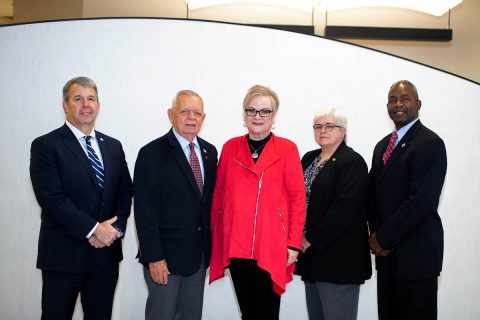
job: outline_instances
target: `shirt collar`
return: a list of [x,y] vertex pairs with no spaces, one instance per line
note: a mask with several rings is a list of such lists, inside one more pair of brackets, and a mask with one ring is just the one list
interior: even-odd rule
[[[82,139],[87,135],[74,126],[67,120],[66,119],[66,124],[78,140]],[[91,133],[89,135],[94,139],[96,139],[96,136],[94,128]]]
[[397,130],[397,134],[403,136],[413,125],[414,124],[418,121],[418,118],[417,118],[406,125]]
[[398,143],[404,136],[408,131],[418,120],[418,118],[417,118],[406,125],[402,127],[396,131],[397,133],[397,139],[395,144],[399,144]]
[[[189,146],[191,142],[177,132],[173,126],[172,128],[173,132],[178,141],[183,149],[189,148]],[[193,142],[195,146],[199,149],[200,149],[200,147],[196,136],[195,136],[192,142]]]

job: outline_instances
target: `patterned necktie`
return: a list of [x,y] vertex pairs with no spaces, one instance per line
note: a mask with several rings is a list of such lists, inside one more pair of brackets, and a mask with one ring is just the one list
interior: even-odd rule
[[89,159],[97,179],[99,187],[102,189],[104,188],[104,171],[101,163],[98,157],[98,156],[92,146],[90,140],[93,137],[89,136],[85,136],[85,142],[86,140],[88,159]]
[[196,181],[199,188],[201,195],[203,191],[203,182],[200,164],[197,156],[194,149],[195,147],[194,143],[190,143],[189,145],[190,149],[190,154],[189,161]]
[[396,131],[394,132],[393,132],[390,138],[389,143],[385,152],[382,158],[384,163],[385,166],[395,146],[395,143],[398,136]]

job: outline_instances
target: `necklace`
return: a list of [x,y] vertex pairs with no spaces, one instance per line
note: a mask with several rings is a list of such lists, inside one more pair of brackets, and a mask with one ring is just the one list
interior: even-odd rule
[[258,148],[256,149],[254,149],[252,145],[249,142],[249,145],[251,149],[252,150],[253,150],[252,154],[251,154],[253,159],[257,159],[259,156],[259,154],[257,152],[267,144],[265,143]]

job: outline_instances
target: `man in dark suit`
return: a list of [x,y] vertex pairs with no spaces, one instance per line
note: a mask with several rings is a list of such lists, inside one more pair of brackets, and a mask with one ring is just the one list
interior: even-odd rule
[[149,291],[145,311],[146,319],[201,319],[206,268],[210,265],[211,245],[210,212],[213,191],[216,177],[217,153],[215,147],[197,136],[205,117],[202,98],[195,92],[188,90],[178,92],[167,114],[173,127],[168,133],[144,146],[140,151],[135,165],[134,180],[134,213],[139,242],[139,260],[145,266],[144,275]]
[[125,231],[128,217],[130,213],[132,194],[132,183],[122,147],[119,141],[94,130],[94,123],[100,107],[96,85],[90,78],[78,77],[67,82],[63,89],[63,106],[66,117],[65,125],[34,140],[31,147],[30,174],[33,188],[41,210],[41,224],[38,247],[37,268],[42,269],[43,288],[42,293],[42,319],[71,319],[79,292],[80,293],[85,319],[111,319],[114,293],[118,277],[119,263],[122,259],[121,237]]
[[395,124],[396,130],[382,139],[376,146],[374,150],[370,175],[370,183],[369,220],[371,232],[369,243],[372,253],[376,255],[378,305],[379,319],[419,319],[424,320],[437,318],[437,301],[438,277],[442,269],[443,251],[443,228],[437,209],[446,173],[447,161],[444,142],[438,135],[424,126],[418,119],[418,112],[421,106],[416,87],[410,81],[402,80],[393,84],[389,90],[387,108],[390,117]]

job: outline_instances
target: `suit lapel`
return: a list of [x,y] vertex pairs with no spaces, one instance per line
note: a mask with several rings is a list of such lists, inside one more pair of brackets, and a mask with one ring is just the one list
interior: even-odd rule
[[214,177],[214,172],[210,169],[214,166],[211,165],[212,161],[216,161],[216,158],[212,155],[209,154],[208,150],[205,145],[205,142],[201,139],[197,137],[198,142],[199,142],[201,154],[201,161],[203,162],[204,174],[204,178],[203,176],[204,182],[204,193],[206,189],[207,191],[209,187],[209,186],[213,184],[214,182],[212,178]]
[[109,145],[103,134],[97,131],[95,131],[95,133],[98,145],[100,150],[103,163],[104,175],[104,189],[106,189],[107,188],[111,171],[109,168],[111,169],[112,159],[112,153]]
[[[417,132],[421,125],[420,120],[418,120],[406,133],[396,146],[393,151],[385,166],[383,166],[383,162],[380,163],[383,167],[383,170],[381,170],[380,181],[384,176],[395,163],[399,158],[404,151],[408,149],[408,147],[412,142]],[[383,155],[384,150],[381,154]],[[386,148],[388,146],[385,146],[385,150]]]
[[[168,139],[173,157],[181,169],[185,177],[191,186],[195,191],[200,198],[201,196],[200,191],[197,184],[192,170],[183,150],[182,149],[180,144],[174,134],[172,128],[168,134]],[[203,154],[202,157],[203,159]]]
[[81,146],[79,142],[73,133],[68,127],[67,125],[63,125],[61,134],[63,138],[63,143],[67,149],[71,151],[74,156],[78,159],[81,165],[86,172],[90,177],[95,186],[99,185],[98,184],[89,160],[87,156]]

